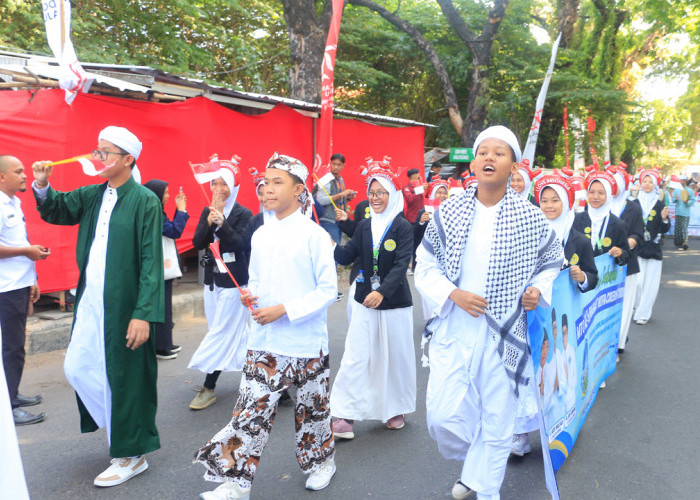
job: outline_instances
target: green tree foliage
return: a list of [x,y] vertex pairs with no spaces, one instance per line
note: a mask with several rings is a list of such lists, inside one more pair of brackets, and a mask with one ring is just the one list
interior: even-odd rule
[[[552,44],[537,44],[531,27],[543,27],[553,41],[566,17],[570,30],[565,44],[560,50],[554,75],[551,82],[537,152],[537,162],[555,168],[565,164],[561,111],[567,102],[572,126],[569,133],[571,161],[576,138],[583,138],[586,152],[592,139],[601,159],[607,129],[613,158],[637,166],[657,163],[668,169],[691,160],[700,136],[700,77],[698,49],[700,45],[700,4],[695,0],[510,0],[491,51],[486,124],[503,123],[513,128],[522,141],[526,140]],[[281,0],[73,0],[73,40],[79,59],[92,62],[143,65],[244,90],[289,96],[290,55],[289,40]],[[348,4],[345,8],[336,61],[336,102],[337,106],[437,124],[425,134],[428,145],[453,146],[461,142],[448,116],[442,90],[432,66],[408,35],[368,9]],[[376,0],[381,5],[410,22],[436,50],[452,81],[460,108],[467,109],[471,84],[473,54],[451,27],[436,0]],[[45,36],[40,3],[35,0],[0,0],[0,47],[50,55]],[[688,89],[676,102],[644,101],[638,91],[640,80],[651,77],[674,79]],[[455,7],[470,26],[482,26],[486,19],[488,2],[477,0],[454,0]],[[586,136],[585,119],[590,111],[598,125],[593,138]],[[330,0],[317,0],[316,9],[320,13]]]

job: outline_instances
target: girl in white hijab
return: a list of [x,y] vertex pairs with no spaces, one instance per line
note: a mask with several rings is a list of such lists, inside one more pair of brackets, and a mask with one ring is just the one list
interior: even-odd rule
[[331,413],[336,418],[332,426],[335,438],[354,439],[353,420],[379,420],[386,423],[387,429],[398,430],[404,426],[404,415],[415,411],[416,395],[416,374],[413,332],[412,297],[406,277],[406,273],[413,251],[413,226],[403,218],[404,202],[402,192],[397,188],[398,178],[385,164],[374,164],[367,176],[370,218],[360,221],[349,243],[345,247],[335,246],[334,257],[339,264],[347,266],[359,258],[361,266],[355,284],[354,300],[358,303],[353,312],[348,332],[342,361],[331,392]]
[[534,171],[530,170],[529,163],[530,163],[528,159],[523,159],[521,163],[519,163],[517,172],[512,175],[510,185],[520,196],[536,205],[536,201],[531,193],[532,181],[543,171],[539,168]]
[[212,205],[203,209],[193,239],[193,247],[207,251],[201,265],[205,267],[204,308],[208,326],[208,332],[193,355],[187,368],[198,370],[206,374],[203,386],[197,388],[198,392],[189,405],[190,409],[202,410],[217,401],[214,390],[221,371],[242,371],[247,349],[248,332],[247,311],[240,301],[240,293],[226,271],[215,262],[208,248],[213,243],[218,245],[223,263],[239,284],[244,287],[248,282],[248,261],[250,250],[250,241],[248,237],[248,228],[252,215],[251,211],[235,202],[240,186],[238,182],[239,171],[234,162],[213,160],[219,162],[220,169],[197,178],[201,182],[209,182],[212,190]]
[[637,201],[641,205],[644,223],[644,237],[639,249],[638,256],[640,271],[637,281],[637,299],[634,319],[637,324],[644,325],[649,321],[659,288],[662,266],[662,254],[660,239],[670,228],[670,222],[668,218],[668,209],[659,198],[661,175],[655,170],[650,169],[640,172],[641,185]]
[[612,176],[605,172],[596,171],[588,175],[585,181],[588,202],[586,211],[576,214],[573,227],[581,232],[588,238],[593,249],[594,257],[606,253],[615,258],[618,265],[622,266],[626,265],[630,257],[630,253],[625,225],[622,221],[610,212],[612,205],[612,200],[617,188],[616,182]]

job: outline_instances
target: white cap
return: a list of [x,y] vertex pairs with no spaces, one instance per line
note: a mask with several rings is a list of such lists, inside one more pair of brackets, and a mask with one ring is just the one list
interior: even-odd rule
[[476,154],[479,144],[487,139],[498,139],[507,143],[513,151],[515,156],[516,162],[521,163],[522,155],[518,140],[513,132],[505,126],[498,125],[487,128],[478,135],[474,143],[473,149],[473,153]]

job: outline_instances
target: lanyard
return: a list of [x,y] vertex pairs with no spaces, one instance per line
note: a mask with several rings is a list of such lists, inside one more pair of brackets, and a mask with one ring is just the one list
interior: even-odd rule
[[602,250],[603,246],[602,242],[605,237],[606,231],[607,233],[607,228],[610,217],[610,215],[606,216],[605,221],[598,235],[594,238],[596,238],[595,244],[596,242],[596,247],[598,250]]
[[388,231],[393,224],[393,220],[385,229],[385,230],[376,246],[373,247],[373,273],[376,275],[378,272],[378,256],[381,245]]

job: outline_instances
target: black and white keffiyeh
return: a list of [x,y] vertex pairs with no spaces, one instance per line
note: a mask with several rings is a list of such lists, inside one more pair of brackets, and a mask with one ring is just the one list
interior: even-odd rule
[[[529,380],[522,375],[530,357],[527,341],[527,326],[526,315],[520,299],[527,286],[538,273],[548,269],[560,269],[564,259],[563,248],[540,209],[520,197],[512,188],[508,187],[497,216],[488,268],[485,297],[488,302],[486,317],[491,335],[498,346],[498,352],[509,376],[515,383],[516,395],[519,385],[526,385]],[[426,229],[422,244],[436,259],[450,281],[457,284],[460,277],[462,257],[469,236],[471,223],[474,217],[477,186],[469,186],[463,194],[449,199],[441,204]]]

